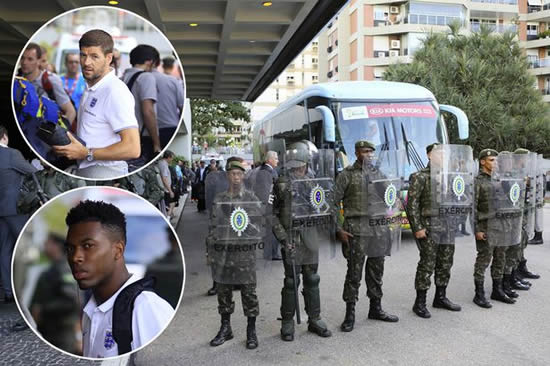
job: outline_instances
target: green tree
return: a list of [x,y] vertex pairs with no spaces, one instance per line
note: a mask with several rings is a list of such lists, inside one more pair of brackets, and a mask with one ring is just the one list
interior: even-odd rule
[[453,120],[448,122],[451,143],[469,143],[476,154],[485,147],[512,151],[519,146],[550,156],[550,133],[549,110],[539,90],[535,89],[536,78],[528,72],[528,63],[517,41],[514,33],[495,34],[483,26],[480,32],[467,35],[459,34],[459,25],[451,25],[448,33],[431,33],[424,39],[422,47],[416,52],[412,63],[391,65],[383,76],[386,80],[407,82],[421,85],[432,91],[439,103],[457,106],[465,112],[470,122],[470,135],[468,141],[459,141]]
[[238,120],[250,121],[250,110],[240,102],[232,101],[225,101],[210,99],[196,98],[191,100],[191,104],[193,137],[201,141],[207,140],[210,147],[210,142],[212,142],[213,128],[223,127],[227,130],[232,125],[231,121]]

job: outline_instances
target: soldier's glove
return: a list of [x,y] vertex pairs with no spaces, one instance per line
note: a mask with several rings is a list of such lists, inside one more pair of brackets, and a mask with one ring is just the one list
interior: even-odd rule
[[293,243],[289,243],[289,242],[285,240],[281,242],[287,258],[290,259],[294,259],[295,257],[296,252],[295,250],[295,246]]

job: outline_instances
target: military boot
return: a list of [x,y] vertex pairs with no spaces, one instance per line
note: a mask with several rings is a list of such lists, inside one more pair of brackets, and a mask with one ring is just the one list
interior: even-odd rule
[[388,322],[398,322],[399,318],[397,316],[389,314],[382,310],[381,305],[381,299],[374,299],[374,298],[370,300],[370,306],[368,316],[369,320],[370,319],[380,320]]
[[217,285],[217,284],[214,280],[213,283],[212,288],[209,289],[207,293],[208,296],[212,296],[217,295],[218,290]]
[[437,286],[432,306],[435,308],[441,308],[446,309],[452,311],[461,311],[461,306],[457,304],[452,303],[446,296],[446,286]]
[[512,270],[512,272],[510,276],[510,280],[511,288],[517,290],[526,291],[530,289],[530,286],[522,282],[517,276],[516,270]]
[[282,297],[281,308],[281,315],[282,319],[281,330],[281,339],[285,341],[294,341],[294,323],[295,305],[293,283],[293,279],[285,278],[285,285],[281,292]]
[[528,244],[535,245],[539,245],[544,243],[543,240],[542,236],[542,232],[535,231],[535,235],[532,239],[528,241]]
[[221,314],[221,326],[219,331],[215,338],[210,341],[210,345],[214,347],[222,344],[226,341],[233,339],[233,335],[230,323],[230,314]]
[[429,311],[426,306],[426,298],[427,290],[417,290],[417,294],[415,302],[412,309],[415,314],[422,318],[426,318],[426,319],[431,317],[431,313]]
[[322,337],[330,337],[332,334],[325,323],[321,320],[320,313],[320,297],[318,284],[319,284],[320,279],[319,275],[315,273],[307,277],[304,275],[304,283],[303,294],[306,312],[308,315],[308,331],[316,334]]
[[534,279],[539,279],[540,277],[540,275],[529,271],[526,265],[527,260],[522,260],[521,262],[520,260],[519,266],[517,271],[519,275],[525,278]]
[[[509,304],[513,304],[517,301],[515,299],[511,298],[505,289],[507,287],[503,287],[503,283],[507,283],[501,279],[493,279],[493,289],[491,295],[491,299],[505,303]],[[514,291],[515,296],[517,297],[517,295]],[[505,285],[509,287],[509,284]],[[510,275],[506,275],[504,276],[508,276]],[[509,290],[513,292],[511,289]]]
[[345,318],[343,322],[340,327],[343,332],[350,332],[352,331],[354,327],[355,317],[355,302],[350,302],[346,303],[346,311]]
[[258,347],[258,340],[256,334],[255,323],[256,317],[248,317],[247,331],[247,335],[246,348],[249,349],[254,349]]
[[513,299],[519,297],[519,294],[515,292],[512,288],[511,283],[511,275],[509,274],[504,274],[502,282],[502,288],[504,293],[509,297]]
[[483,308],[487,308],[487,309],[492,307],[492,304],[486,299],[484,289],[484,285],[483,281],[477,281],[476,279],[475,284],[475,297],[473,298],[473,302],[477,305]]

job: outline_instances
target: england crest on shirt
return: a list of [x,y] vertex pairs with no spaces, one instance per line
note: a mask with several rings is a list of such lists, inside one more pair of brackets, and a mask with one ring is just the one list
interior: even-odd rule
[[96,104],[97,100],[98,99],[94,97],[94,99],[93,97],[90,103],[90,107],[91,107],[93,108]]
[[106,330],[104,342],[104,346],[106,350],[112,349],[115,344],[114,338],[111,330]]

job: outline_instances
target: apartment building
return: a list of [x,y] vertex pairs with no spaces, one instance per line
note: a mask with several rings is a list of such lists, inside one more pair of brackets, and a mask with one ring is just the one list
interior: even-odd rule
[[520,43],[524,48],[530,64],[530,72],[537,77],[537,86],[550,102],[550,8],[550,0],[434,0],[430,1],[418,0],[399,1],[385,0],[351,0],[325,28],[319,37],[319,78],[321,82],[336,81],[381,79],[385,70],[390,64],[411,62],[415,52],[421,45],[421,41],[429,32],[444,32],[452,22],[459,22],[463,33],[478,31],[483,23],[495,32],[501,33],[507,31],[517,32]]
[[251,120],[254,122],[259,121],[283,102],[309,86],[319,82],[319,44],[316,39],[308,45],[264,92],[258,98],[255,102],[251,104]]

